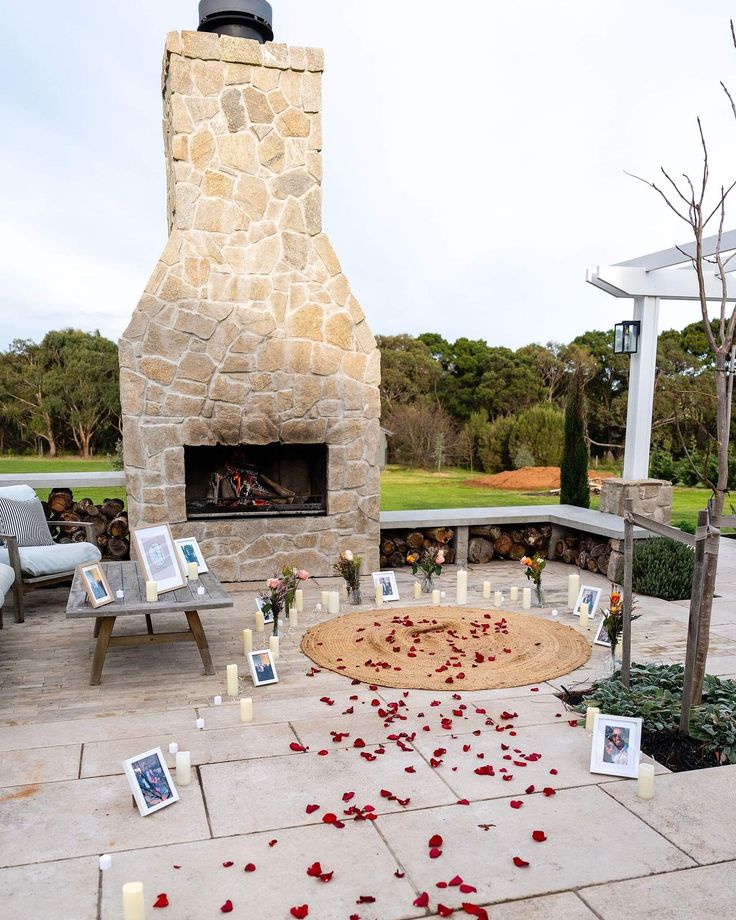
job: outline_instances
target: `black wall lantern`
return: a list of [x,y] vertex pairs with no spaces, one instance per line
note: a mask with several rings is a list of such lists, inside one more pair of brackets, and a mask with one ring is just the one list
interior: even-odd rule
[[616,324],[614,328],[614,353],[619,354],[636,354],[638,350],[640,334],[640,321],[630,320]]

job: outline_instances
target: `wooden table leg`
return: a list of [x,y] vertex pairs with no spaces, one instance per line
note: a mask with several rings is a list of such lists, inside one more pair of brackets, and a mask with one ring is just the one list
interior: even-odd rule
[[209,648],[205,634],[197,610],[185,612],[190,630],[199,649],[204,666],[205,674],[209,676],[215,675],[216,672],[213,666]]
[[102,671],[116,618],[115,616],[97,617],[97,622],[99,626],[96,646],[93,659],[90,680],[90,685],[95,686],[100,684]]
[[147,631],[149,635],[152,635],[154,631],[153,632],[152,620],[150,614],[145,614],[145,616],[147,627]]
[[93,638],[98,638],[100,630],[101,617],[96,617],[93,632]]

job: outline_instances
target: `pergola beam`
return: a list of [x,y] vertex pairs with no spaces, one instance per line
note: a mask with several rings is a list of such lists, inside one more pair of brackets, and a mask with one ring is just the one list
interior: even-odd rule
[[[656,297],[668,300],[684,300],[699,301],[698,281],[694,269],[690,268],[647,270],[641,267],[634,267],[619,265],[601,266],[587,272],[586,278],[588,282],[617,297]],[[708,300],[721,301],[723,291],[721,280],[716,270],[708,268],[704,271],[705,281],[705,293]],[[727,301],[736,301],[736,279],[727,276]]]
[[[691,261],[695,258],[696,246],[694,242],[689,242],[682,245],[642,256],[615,264],[619,267],[639,267],[649,272]],[[722,254],[736,249],[736,229],[722,234],[720,248]],[[715,235],[702,240],[703,256],[711,257],[715,254],[718,241],[718,237]]]

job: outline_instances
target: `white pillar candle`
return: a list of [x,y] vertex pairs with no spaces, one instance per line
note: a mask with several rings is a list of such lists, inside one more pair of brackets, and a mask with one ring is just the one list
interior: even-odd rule
[[253,705],[252,698],[244,698],[240,700],[240,720],[245,723],[253,721]]
[[374,593],[375,597],[375,602],[378,607],[383,606],[383,592],[381,584],[376,584]]
[[198,730],[203,730],[205,726],[205,721],[203,718],[200,718],[196,719],[195,725]]
[[252,629],[245,628],[242,633],[243,639],[243,652],[245,656],[252,651],[253,646],[252,633]]
[[501,591],[495,591],[494,596],[494,605],[499,608],[503,602],[503,597]]
[[580,626],[586,628],[588,627],[589,617],[589,608],[588,604],[580,604]]
[[655,770],[654,765],[646,763],[640,763],[639,768],[637,791],[637,796],[642,799],[652,799],[654,796]]
[[574,610],[580,588],[580,576],[578,573],[574,573],[569,576],[568,583],[568,607],[570,610]]
[[158,599],[157,583],[154,581],[146,581],[146,598],[147,602],[156,602]]
[[329,605],[329,601],[330,591],[321,591],[321,602],[323,609],[328,609]]
[[518,586],[512,586],[510,589],[510,601],[516,603],[518,602]]
[[197,562],[189,562],[187,566],[188,578],[191,582],[198,581],[199,577],[199,568]]
[[221,695],[215,695],[213,701],[215,706],[222,705],[223,699]]
[[279,636],[271,636],[269,640],[269,647],[273,657],[275,661],[279,658],[280,646]]
[[484,599],[491,599],[491,582],[487,580],[483,582],[483,595],[482,595]]
[[226,672],[227,676],[226,683],[226,689],[229,696],[238,696],[238,668],[237,664],[231,664],[227,666]]
[[586,712],[586,717],[585,728],[586,732],[592,732],[594,728],[595,720],[596,716],[598,716],[601,710],[597,707],[588,706]]
[[176,754],[178,751],[178,743],[172,741],[169,745],[168,749],[170,754]]
[[112,856],[108,854],[104,854],[99,857],[99,867],[100,871],[105,871],[109,870],[112,866]]
[[297,612],[303,612],[304,594],[303,589],[297,589],[294,596],[295,602],[295,607]]
[[440,592],[437,588],[432,591],[432,599],[433,605],[440,605]]
[[524,587],[522,591],[522,605],[523,609],[527,610],[531,609],[531,587]]
[[329,592],[328,613],[335,614],[339,613],[340,607],[340,596],[338,591]]
[[191,784],[191,755],[189,751],[181,751],[176,754],[176,781],[178,785],[185,786]]
[[458,569],[456,577],[456,601],[458,605],[465,605],[467,602],[467,595],[468,573],[466,569]]
[[413,587],[413,595],[414,599],[421,599],[421,586],[419,581],[415,581]]
[[264,632],[265,627],[264,618],[264,614],[259,610],[254,613],[255,625],[255,631],[261,633],[259,632]]
[[145,920],[145,913],[143,883],[139,882],[129,882],[122,885],[123,907],[123,920]]

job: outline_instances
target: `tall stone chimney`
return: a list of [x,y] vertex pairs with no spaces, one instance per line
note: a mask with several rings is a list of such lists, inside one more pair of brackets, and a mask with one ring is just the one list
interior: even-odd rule
[[[345,547],[364,556],[367,572],[378,564],[380,358],[374,339],[322,225],[322,150],[321,107],[322,51],[205,32],[169,33],[163,63],[164,134],[168,185],[169,239],[120,343],[124,457],[131,526],[169,521],[176,536],[195,535],[213,570],[224,580],[261,579],[289,560],[316,574],[330,574],[336,551]],[[255,472],[259,486],[241,486]]]

